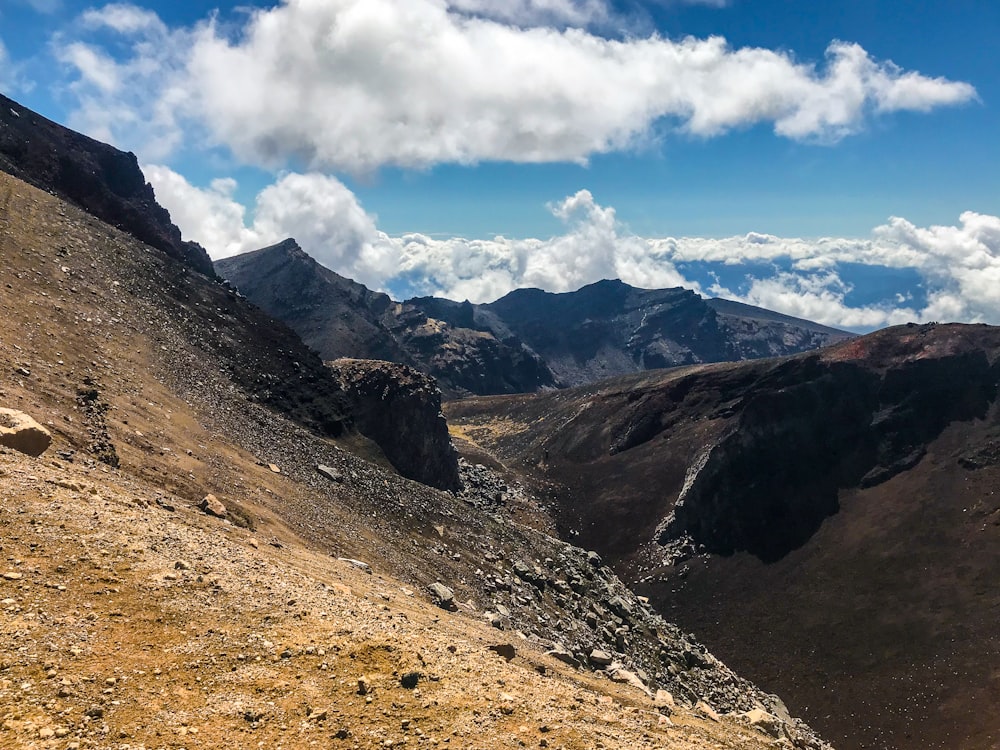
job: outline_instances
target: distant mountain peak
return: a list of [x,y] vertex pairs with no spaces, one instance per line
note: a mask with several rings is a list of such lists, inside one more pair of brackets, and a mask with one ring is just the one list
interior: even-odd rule
[[318,264],[291,238],[266,248],[216,262],[216,269],[253,301],[291,326],[327,361],[343,357],[385,359],[411,365],[436,378],[446,396],[528,392],[573,385],[637,371],[695,363],[748,359],[801,352],[847,338],[849,334],[758,308],[706,299],[686,288],[640,289],[617,279],[603,279],[571,292],[554,293],[535,288],[518,289],[487,305],[429,297],[414,298],[399,304]]

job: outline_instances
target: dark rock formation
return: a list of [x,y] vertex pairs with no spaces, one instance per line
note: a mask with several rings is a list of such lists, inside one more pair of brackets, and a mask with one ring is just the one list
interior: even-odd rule
[[291,239],[278,245],[216,262],[216,271],[236,285],[248,298],[295,329],[326,360],[344,357],[385,359],[407,364],[435,377],[445,395],[523,393],[581,384],[620,374],[693,363],[739,360],[802,352],[850,337],[844,332],[757,308],[719,300],[706,300],[686,289],[638,290],[619,281],[602,281],[565,294],[552,294],[536,289],[519,289],[492,303],[481,305],[430,297],[415,298],[399,304],[317,264]]
[[[260,250],[217,261],[215,269],[253,302],[290,326],[327,361],[342,358],[381,359],[409,365],[435,377],[445,395],[528,392],[556,385],[545,364],[518,342],[504,342],[490,332],[436,317],[436,301],[421,300],[422,304],[393,302],[388,296],[372,291],[321,266],[292,239]],[[442,305],[458,305],[442,299]]]
[[815,352],[772,360],[699,366],[633,375],[552,394],[468,399],[446,405],[449,420],[548,495],[548,507],[562,533],[597,551],[666,615],[706,638],[713,651],[783,697],[843,748],[989,748],[1000,723],[964,710],[990,693],[1000,661],[993,626],[1000,590],[992,572],[1000,562],[1000,460],[1000,328],[977,325],[905,325],[882,331]]
[[378,444],[388,459],[402,475],[440,489],[456,490],[460,487],[457,456],[451,444],[447,424],[441,411],[441,394],[431,378],[408,366],[383,361],[341,359],[327,363],[350,400],[352,414],[361,432]]
[[566,294],[554,294],[535,289],[519,289],[492,303],[481,307],[498,322],[489,321],[493,331],[501,326],[522,341],[546,362],[562,386],[574,386],[625,373],[705,362],[733,361],[788,354],[814,349],[849,337],[844,332],[757,308],[718,300],[705,300],[692,291],[680,288],[657,290],[638,289],[616,280],[605,280]]
[[156,202],[152,187],[145,180],[134,154],[124,152],[63,127],[0,95],[0,169],[41,189],[57,195],[79,206],[99,219],[128,233],[208,276],[215,277],[213,266],[205,250],[195,243],[182,241],[180,230],[172,223],[168,212]]

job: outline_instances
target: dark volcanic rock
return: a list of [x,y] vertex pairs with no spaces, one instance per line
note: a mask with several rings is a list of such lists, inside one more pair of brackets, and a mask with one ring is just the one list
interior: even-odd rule
[[456,490],[460,487],[457,456],[450,440],[447,424],[441,411],[441,395],[432,379],[411,367],[383,361],[341,359],[327,363],[350,400],[352,414],[361,432],[376,442],[393,465],[402,475],[441,489]]
[[[1000,660],[993,631],[1000,590],[992,571],[1000,564],[1000,461],[996,460],[1000,420],[1000,328],[976,325],[907,325],[881,331],[822,350],[774,360],[700,366],[630,376],[553,394],[464,400],[447,405],[449,420],[543,491],[561,532],[600,552],[610,565],[646,593],[660,612],[703,637],[716,654],[782,696],[843,748],[989,748],[1000,722],[964,710],[991,692]],[[491,430],[495,424],[519,425],[517,430]]]
[[[518,342],[505,343],[486,330],[476,330],[452,319],[434,315],[451,309],[424,300],[425,305],[393,302],[387,295],[372,291],[321,266],[290,239],[273,246],[215,262],[217,271],[267,312],[287,323],[326,360],[349,358],[386,360],[412,366],[434,377],[446,395],[526,392],[556,385],[545,364]],[[443,300],[442,305],[463,306]]]
[[195,243],[182,241],[180,230],[172,223],[168,212],[156,202],[152,187],[145,180],[134,154],[124,152],[63,127],[0,95],[0,169],[39,188],[57,195],[79,206],[103,221],[117,227],[208,276],[215,277],[215,272],[206,251]]

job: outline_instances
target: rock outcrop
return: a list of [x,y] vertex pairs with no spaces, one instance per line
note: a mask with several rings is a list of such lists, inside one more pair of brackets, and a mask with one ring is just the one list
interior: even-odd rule
[[360,431],[379,445],[386,457],[402,475],[440,489],[457,490],[460,486],[457,455],[451,443],[447,424],[441,411],[441,394],[431,378],[408,366],[374,360],[339,359],[327,364],[350,401],[352,415]]
[[79,206],[101,220],[125,231],[207,276],[216,276],[211,261],[203,248],[195,243],[183,241],[179,229],[173,224],[167,211],[156,202],[152,187],[147,183],[134,154],[122,151],[68,129],[43,117],[0,94],[0,169],[41,189],[57,195]]
[[51,443],[51,435],[49,431],[28,415],[20,411],[7,408],[0,408],[0,445],[35,457],[39,456],[46,451]]

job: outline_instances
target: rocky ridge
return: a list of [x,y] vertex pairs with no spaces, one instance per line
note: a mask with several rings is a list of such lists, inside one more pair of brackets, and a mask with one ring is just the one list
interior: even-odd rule
[[286,322],[328,361],[341,357],[387,359],[412,366],[436,378],[445,396],[533,392],[577,385],[616,375],[692,363],[750,359],[805,351],[848,338],[851,334],[757,308],[719,300],[707,300],[686,289],[647,290],[634,288],[619,281],[602,281],[565,294],[552,294],[536,289],[519,289],[492,303],[478,305],[432,297],[416,298],[397,303],[320,265],[291,239],[277,245],[215,262],[217,271],[268,313]]
[[196,243],[183,241],[179,230],[170,219],[169,213],[156,202],[152,187],[145,180],[134,154],[124,152],[70,130],[41,116],[0,94],[0,169],[41,189],[63,197],[110,225],[118,227],[203,274],[214,278],[215,272],[206,251]]

